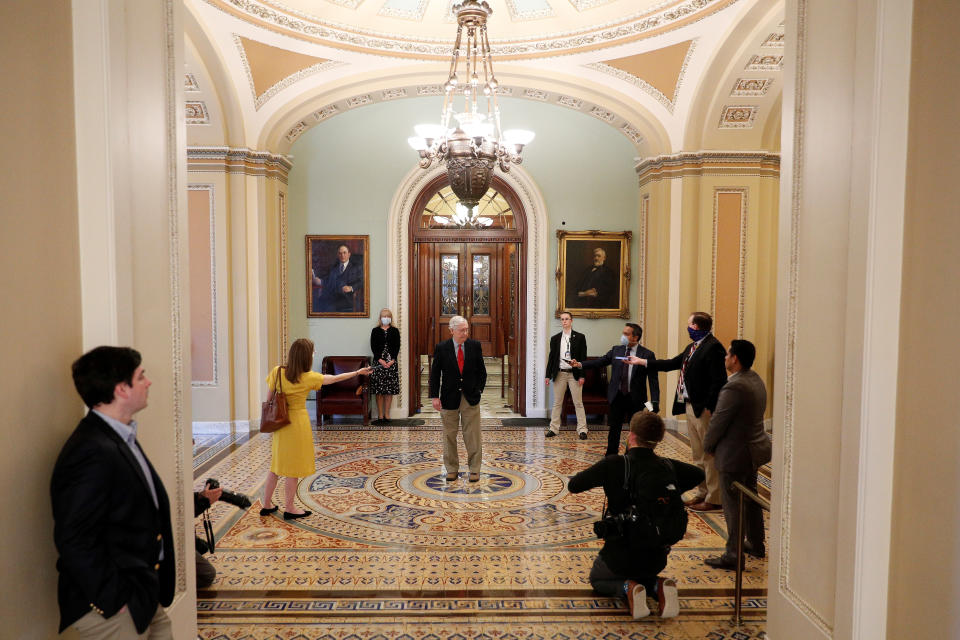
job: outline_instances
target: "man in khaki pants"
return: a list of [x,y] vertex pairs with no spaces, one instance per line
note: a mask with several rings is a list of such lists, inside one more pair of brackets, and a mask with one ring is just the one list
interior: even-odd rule
[[572,330],[572,316],[567,310],[559,314],[562,331],[551,337],[546,372],[546,384],[554,383],[554,401],[550,424],[546,432],[545,437],[554,437],[559,434],[562,408],[566,391],[569,389],[577,418],[577,431],[580,439],[587,440],[587,430],[582,399],[582,389],[585,379],[582,369],[571,367],[570,360],[583,361],[587,355],[586,337],[581,333]]

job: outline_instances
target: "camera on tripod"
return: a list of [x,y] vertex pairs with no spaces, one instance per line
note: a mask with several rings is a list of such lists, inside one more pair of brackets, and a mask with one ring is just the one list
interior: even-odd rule
[[[227,503],[242,509],[246,509],[252,506],[252,502],[246,495],[239,493],[223,489],[219,500]],[[220,488],[220,484],[218,480],[214,478],[207,478],[205,485],[205,489],[215,489]]]

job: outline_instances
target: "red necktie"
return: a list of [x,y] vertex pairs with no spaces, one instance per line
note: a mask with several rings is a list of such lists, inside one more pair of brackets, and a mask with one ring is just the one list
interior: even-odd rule
[[457,356],[457,360],[460,373],[462,374],[463,370],[464,362],[464,357],[463,353],[462,344],[458,344]]

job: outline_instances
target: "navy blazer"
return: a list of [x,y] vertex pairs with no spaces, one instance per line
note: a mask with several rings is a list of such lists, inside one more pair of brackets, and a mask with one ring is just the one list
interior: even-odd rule
[[[159,506],[154,503],[141,467],[125,442],[103,419],[90,411],[80,422],[62,449],[55,464],[51,484],[55,543],[58,553],[58,599],[61,615],[59,631],[63,630],[96,607],[107,619],[127,605],[139,634],[146,630],[159,605],[167,606],[172,602],[175,585],[175,560],[169,501],[162,482],[147,459]],[[159,560],[162,540],[164,559]]]
[[[647,389],[648,383],[650,392],[649,399],[655,410],[659,410],[660,389],[658,377],[655,372],[646,367],[639,365],[633,365],[630,387],[631,404],[637,410],[648,400]],[[627,370],[624,361],[615,358],[624,356],[627,352],[627,347],[623,345],[615,345],[602,357],[582,363],[584,369],[610,365],[612,369],[608,388],[608,402],[612,404],[619,390],[622,375],[625,375]],[[638,344],[635,351],[637,357],[649,360],[655,360],[655,353]]]
[[[725,365],[726,348],[712,333],[706,336],[691,357],[684,372],[686,391],[694,410],[694,415],[699,418],[704,409],[715,411],[720,390],[727,381]],[[690,342],[682,352],[669,360],[650,360],[647,366],[656,371],[668,371],[681,369],[684,359],[694,344]],[[672,414],[677,415],[685,413],[685,403],[683,398],[675,397]]]
[[467,339],[464,344],[464,367],[461,375],[452,338],[436,345],[429,380],[429,398],[440,398],[442,408],[448,410],[457,410],[461,403],[461,391],[471,406],[477,405],[486,382],[486,374],[481,345],[478,341]]

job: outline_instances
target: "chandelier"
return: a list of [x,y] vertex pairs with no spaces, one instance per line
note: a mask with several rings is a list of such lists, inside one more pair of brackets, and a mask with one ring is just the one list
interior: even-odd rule
[[[451,8],[457,15],[458,28],[448,78],[444,84],[444,100],[439,124],[420,124],[415,127],[416,136],[408,138],[409,145],[420,154],[420,168],[427,169],[436,161],[445,163],[451,188],[466,210],[446,219],[448,225],[462,227],[486,226],[477,213],[477,204],[489,188],[494,168],[499,165],[501,171],[508,172],[512,163],[522,163],[521,151],[534,137],[534,132],[517,129],[502,131],[496,93],[498,83],[494,75],[487,29],[487,18],[493,12],[486,1],[464,0]],[[464,99],[464,110],[454,114],[454,100],[461,95]],[[486,100],[486,112],[481,114],[477,103]],[[451,117],[456,120],[457,126],[451,129]]]

